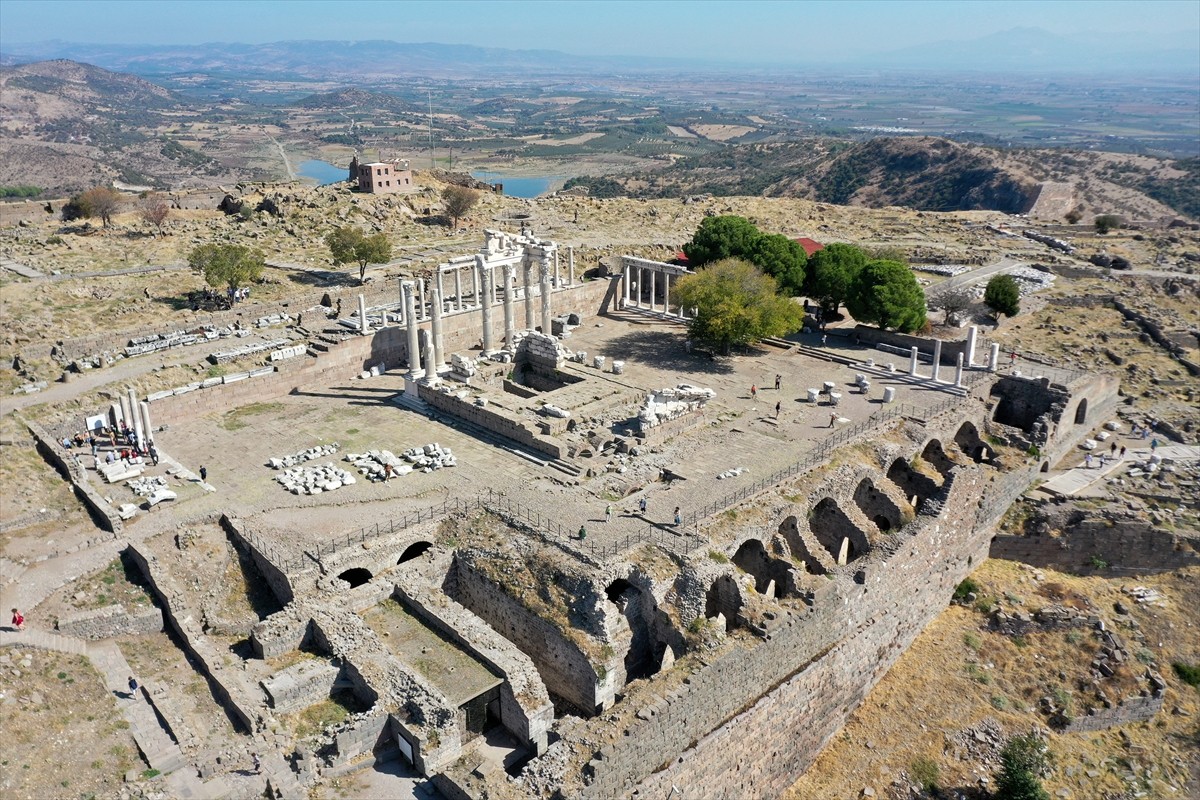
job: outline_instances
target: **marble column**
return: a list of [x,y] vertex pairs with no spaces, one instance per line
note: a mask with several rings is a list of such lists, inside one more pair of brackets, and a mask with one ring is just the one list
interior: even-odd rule
[[669,299],[671,280],[671,275],[668,273],[664,273],[664,303],[663,307],[664,311],[664,315],[670,316],[670,297]]
[[[626,307],[630,304],[631,296],[631,286],[633,271],[633,267],[627,264],[624,267],[624,299]],[[573,283],[573,251],[572,254],[571,267],[572,281]]]
[[543,334],[552,335],[551,304],[551,266],[549,256],[543,255],[539,272],[541,295],[541,326]]
[[425,306],[425,282],[423,278],[419,278],[416,284],[416,307],[418,319],[424,319],[426,315]]
[[431,295],[435,287],[439,298],[444,298],[445,294],[445,290],[443,284],[443,275],[440,265],[436,272],[435,286],[431,285],[430,289]]
[[482,257],[476,257],[476,264],[475,268],[471,270],[472,282],[472,301],[477,308],[482,305],[483,299],[480,293],[480,269],[479,265]]
[[433,385],[438,381],[435,365],[436,354],[432,335],[427,342],[425,354],[425,365],[424,378],[426,384]]
[[441,369],[444,365],[445,354],[442,327],[443,304],[440,288],[434,287],[432,291],[431,304],[432,315],[431,330],[431,337],[434,347],[434,369]]
[[942,349],[942,340],[938,339],[935,339],[934,344],[934,348],[932,370],[931,378],[935,382],[939,381],[940,364]]
[[978,330],[978,326],[972,325],[968,327],[966,345],[966,366],[973,366],[974,362],[977,338]]
[[958,353],[957,356],[954,385],[961,388],[962,384],[964,365],[964,357],[962,353]]
[[364,294],[358,294],[358,307],[360,322],[360,333],[364,335],[370,332],[370,328],[367,316],[365,298]]
[[910,350],[910,354],[909,375],[915,377],[917,374],[918,358],[918,348],[914,346]]
[[415,310],[415,300],[416,284],[412,281],[402,281],[402,287],[404,298],[404,305],[407,330],[407,356],[409,364],[409,374],[415,380],[420,374],[420,356],[418,340],[418,320]]
[[456,300],[455,306],[457,311],[462,311],[464,307],[463,300],[461,274],[461,268],[457,268],[455,271],[454,276]]
[[515,265],[506,265],[502,267],[504,285],[503,289],[504,307],[504,347],[510,352],[515,352],[514,337],[515,330],[514,313],[514,301]]
[[653,270],[650,270],[650,281],[649,308],[652,313],[656,310],[657,271]]
[[559,252],[557,247],[555,247],[553,257],[554,255],[554,277],[553,284],[556,288],[561,287],[560,272],[560,265]]
[[149,442],[153,440],[153,436],[154,430],[151,421],[149,403],[145,401],[140,401],[139,405],[142,423],[146,438],[145,444],[148,446]]
[[131,387],[127,389],[128,400],[128,404],[132,418],[129,422],[129,427],[136,431],[139,449],[145,443],[145,433],[139,411],[139,402],[137,398],[136,391]]
[[128,428],[133,428],[132,417],[132,413],[129,407],[129,399],[127,394],[118,395],[118,404],[120,412],[120,418],[116,420],[114,430],[120,431],[122,420]]
[[575,260],[573,247],[568,247],[568,260],[569,280],[569,284],[573,286],[575,283]]
[[[486,356],[495,351],[492,339],[492,319],[490,289],[486,296],[481,298],[477,290],[476,298],[481,300],[480,304],[482,329],[482,354]],[[475,263],[475,268],[472,273],[475,278],[476,285],[490,286],[488,269],[484,264],[483,256],[476,256]]]
[[528,261],[523,264],[522,273],[524,293],[525,329],[534,329],[534,309],[532,301],[532,293],[531,276],[532,266]]
[[398,314],[400,318],[400,324],[407,324],[407,316],[405,316],[404,303],[404,279],[398,279],[400,302],[400,306],[398,310]]
[[996,372],[998,368],[999,356],[999,343],[992,343],[990,346],[988,362],[988,370],[991,372]]

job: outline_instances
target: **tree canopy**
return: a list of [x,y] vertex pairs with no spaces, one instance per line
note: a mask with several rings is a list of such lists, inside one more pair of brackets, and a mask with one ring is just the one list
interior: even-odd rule
[[336,229],[325,237],[335,264],[358,263],[360,283],[364,282],[367,265],[373,263],[385,263],[391,259],[392,251],[390,243],[382,232],[367,237],[358,227],[344,226]]
[[678,281],[673,293],[683,308],[695,309],[695,316],[689,322],[689,334],[693,339],[707,344],[723,354],[728,354],[732,346],[748,344],[768,336],[781,336],[798,330],[803,322],[802,309],[789,299],[778,295],[775,279],[762,273],[755,265],[744,260],[731,258],[717,261]]
[[161,236],[163,227],[171,211],[171,203],[167,198],[155,192],[150,192],[139,199],[138,206],[138,213],[142,220],[154,226]]
[[905,263],[889,260],[874,260],[866,263],[854,278],[846,299],[846,307],[853,317],[860,322],[875,324],[882,328],[893,328],[908,333],[920,329],[926,322],[927,312],[924,293],[910,268]]
[[449,185],[442,191],[442,200],[446,213],[452,220],[452,227],[457,229],[459,219],[467,215],[479,201],[480,193],[476,190],[466,187],[455,185]]
[[865,253],[859,248],[853,245],[841,243],[833,243],[814,254],[809,265],[809,278],[806,292],[819,303],[824,312],[836,312],[839,306],[846,301],[852,285],[857,275],[867,261]]
[[683,245],[683,251],[691,263],[697,267],[726,258],[748,258],[757,240],[762,235],[755,225],[744,217],[732,215],[706,217],[689,242]]
[[1011,317],[1020,312],[1020,294],[1018,282],[1011,275],[996,275],[990,279],[985,289],[984,302],[997,316],[1001,314]]
[[806,266],[808,261],[806,252],[800,244],[781,234],[764,234],[750,221],[740,216],[726,215],[705,218],[689,243],[683,245],[683,251],[693,266],[700,267],[725,258],[741,258],[749,261],[776,280],[778,288],[790,295],[802,293],[807,277]]
[[1106,214],[1095,217],[1094,224],[1095,229],[1098,234],[1102,235],[1121,227],[1122,221],[1119,216],[1111,214]]
[[775,278],[779,286],[789,297],[803,293],[806,278],[807,253],[799,243],[781,234],[762,234],[755,241],[748,256],[749,260],[769,275]]
[[265,259],[262,251],[235,244],[210,244],[197,246],[188,254],[188,263],[191,268],[202,273],[209,286],[225,286],[234,290],[260,278],[265,267]]
[[948,325],[973,304],[975,297],[973,289],[967,285],[941,291],[930,304],[931,308],[942,309],[945,313],[945,324]]
[[1049,795],[1042,786],[1039,776],[1046,763],[1046,748],[1043,742],[1032,735],[1012,737],[1005,745],[1001,752],[1001,769],[996,778],[996,796],[1002,800],[1049,800]]
[[120,193],[108,187],[100,186],[89,189],[74,196],[63,206],[62,217],[64,221],[70,221],[81,218],[89,219],[96,217],[100,218],[105,228],[110,224],[112,216],[117,213],[120,208],[123,199]]

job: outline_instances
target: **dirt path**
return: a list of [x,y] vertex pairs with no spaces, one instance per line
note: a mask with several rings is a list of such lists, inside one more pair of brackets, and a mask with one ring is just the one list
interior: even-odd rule
[[296,180],[298,176],[295,172],[287,155],[283,147],[274,136],[268,136],[268,137],[278,150],[286,169],[289,180]]

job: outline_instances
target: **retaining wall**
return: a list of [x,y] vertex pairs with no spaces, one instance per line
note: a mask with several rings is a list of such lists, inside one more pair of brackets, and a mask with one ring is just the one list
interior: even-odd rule
[[1131,575],[1160,573],[1200,565],[1200,553],[1196,549],[1196,541],[1154,528],[1147,523],[1135,521],[1111,523],[1105,520],[1088,520],[1062,531],[1060,536],[1038,535],[998,535],[992,539],[989,557],[1012,560],[1078,575]]
[[133,635],[157,632],[163,630],[163,615],[160,609],[153,606],[141,607],[128,612],[122,604],[116,604],[97,609],[83,611],[65,616],[59,619],[56,628],[61,634],[92,640],[98,640],[123,635]]

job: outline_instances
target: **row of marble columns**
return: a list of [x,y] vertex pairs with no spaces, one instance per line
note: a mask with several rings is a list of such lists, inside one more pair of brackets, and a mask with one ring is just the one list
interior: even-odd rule
[[[953,383],[954,387],[961,387],[965,367],[974,367],[974,356],[977,338],[977,326],[969,326],[966,343],[966,353],[958,353],[956,359],[955,374]],[[934,346],[930,378],[934,383],[940,382],[941,360],[943,344],[942,340],[934,340]],[[910,359],[908,372],[911,377],[923,377],[918,374],[919,353],[917,347],[913,346],[910,350]],[[998,369],[999,349],[998,343],[992,343],[989,348],[988,371],[994,372]]]
[[623,278],[625,307],[646,308],[642,296],[642,288],[648,285],[649,291],[648,309],[653,313],[658,313],[657,294],[658,275],[662,274],[663,286],[663,300],[661,313],[666,316],[686,317],[683,309],[679,308],[677,314],[671,314],[670,291],[672,280],[676,275],[651,268],[626,264]]
[[[476,257],[475,268],[472,272],[475,288],[475,308],[480,309],[482,320],[482,347],[484,356],[497,353],[492,332],[492,310],[496,302],[496,270],[500,271],[503,302],[505,348],[512,352],[516,330],[516,283],[518,263],[488,264],[482,255]],[[420,281],[402,280],[401,285],[403,300],[403,318],[407,327],[407,351],[409,355],[409,372],[414,379],[422,375],[418,331],[422,318],[418,313],[418,299],[423,288]],[[439,280],[431,289],[431,332],[424,354],[425,359],[424,376],[430,380],[436,378],[436,371],[445,366],[445,350],[441,316],[445,313]],[[551,278],[551,260],[547,254],[538,265],[538,293],[540,300],[540,328],[547,335],[552,331]],[[520,265],[524,283],[525,329],[534,329],[535,314],[531,281],[533,265],[527,263]],[[481,284],[483,288],[482,294],[477,290]]]
[[149,405],[146,401],[138,401],[136,391],[132,388],[128,388],[126,394],[118,396],[119,405],[117,407],[125,424],[136,433],[140,448],[146,448],[152,439],[153,427],[151,421]]

